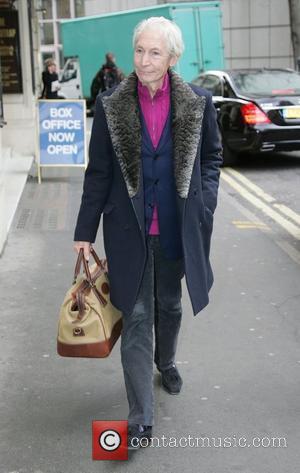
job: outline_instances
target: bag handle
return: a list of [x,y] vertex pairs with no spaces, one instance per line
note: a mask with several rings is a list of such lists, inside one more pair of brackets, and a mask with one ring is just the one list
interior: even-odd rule
[[[80,272],[81,268],[82,261],[85,261],[83,248],[80,248],[77,259],[74,272],[73,284],[76,284],[77,278]],[[90,251],[97,265],[98,266],[104,271],[106,270],[105,265],[105,263],[101,261],[93,247],[91,247]]]
[[[83,257],[83,261],[84,269],[86,274],[86,278],[89,284],[95,295],[99,301],[103,306],[106,306],[107,302],[106,300],[98,290],[95,285],[95,282],[93,277],[92,279],[90,272],[88,263],[86,259],[84,258]],[[102,264],[101,263],[101,268],[103,268]],[[99,276],[98,274],[97,277]]]
[[[101,305],[105,307],[107,304],[106,300],[98,290],[95,284],[96,279],[103,273],[101,272],[106,272],[106,260],[101,261],[97,254],[95,250],[91,247],[90,251],[96,263],[99,268],[92,277],[90,273],[88,261],[84,257],[84,252],[83,248],[80,248],[75,267],[74,274],[73,284],[76,284],[78,275],[79,275],[82,263],[83,263],[84,269],[86,275],[85,284],[81,285],[76,292],[76,299],[79,313],[78,314],[78,318],[79,320],[83,317],[85,308],[85,291],[89,285],[94,294],[97,298]],[[88,284],[88,286],[85,285]]]

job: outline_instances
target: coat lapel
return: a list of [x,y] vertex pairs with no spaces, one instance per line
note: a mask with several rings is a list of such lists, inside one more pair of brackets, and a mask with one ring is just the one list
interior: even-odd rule
[[[110,96],[103,96],[102,101],[114,150],[118,159],[130,198],[135,197],[139,190],[142,178],[141,165],[141,126],[137,90],[137,76],[133,71]],[[170,70],[171,94],[172,126],[174,157],[174,172],[177,192],[180,198],[187,199],[193,168],[200,140],[203,116],[206,100],[204,96],[198,96],[180,77],[176,72]]]
[[206,99],[205,96],[200,96],[195,93],[188,84],[183,81],[177,73],[170,71],[171,87],[172,123],[174,158],[174,169],[177,193],[182,198],[186,199],[188,195],[193,168],[200,140],[203,117]]
[[102,101],[113,146],[120,165],[130,198],[134,197],[137,193],[139,189],[141,176],[141,126],[139,112],[137,90],[137,77],[134,72],[125,79],[111,95],[102,97]]

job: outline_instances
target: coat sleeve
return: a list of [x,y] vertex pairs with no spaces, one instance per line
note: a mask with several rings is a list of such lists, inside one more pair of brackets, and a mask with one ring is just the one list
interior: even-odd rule
[[213,213],[214,213],[217,203],[218,188],[219,184],[220,166],[222,163],[222,148],[219,129],[217,121],[216,112],[211,95],[208,95],[207,97],[203,121],[203,134],[201,160],[201,174],[204,205]]
[[92,243],[95,241],[99,225],[101,215],[111,187],[113,169],[112,160],[112,146],[101,98],[101,96],[97,96],[96,105],[89,148],[89,162],[85,173],[82,198],[74,235],[74,241],[87,241]]

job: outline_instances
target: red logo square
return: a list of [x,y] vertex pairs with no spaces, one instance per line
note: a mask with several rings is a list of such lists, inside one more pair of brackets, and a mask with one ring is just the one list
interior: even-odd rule
[[92,456],[93,460],[128,460],[127,435],[128,437],[128,421],[101,421],[97,420],[92,422]]

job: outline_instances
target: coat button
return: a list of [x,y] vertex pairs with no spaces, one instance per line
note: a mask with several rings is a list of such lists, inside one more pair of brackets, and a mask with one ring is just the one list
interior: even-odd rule
[[154,182],[155,186],[156,185],[159,183],[159,179],[156,179]]
[[159,156],[157,155],[159,154],[155,154],[154,156],[154,160],[157,160]]

